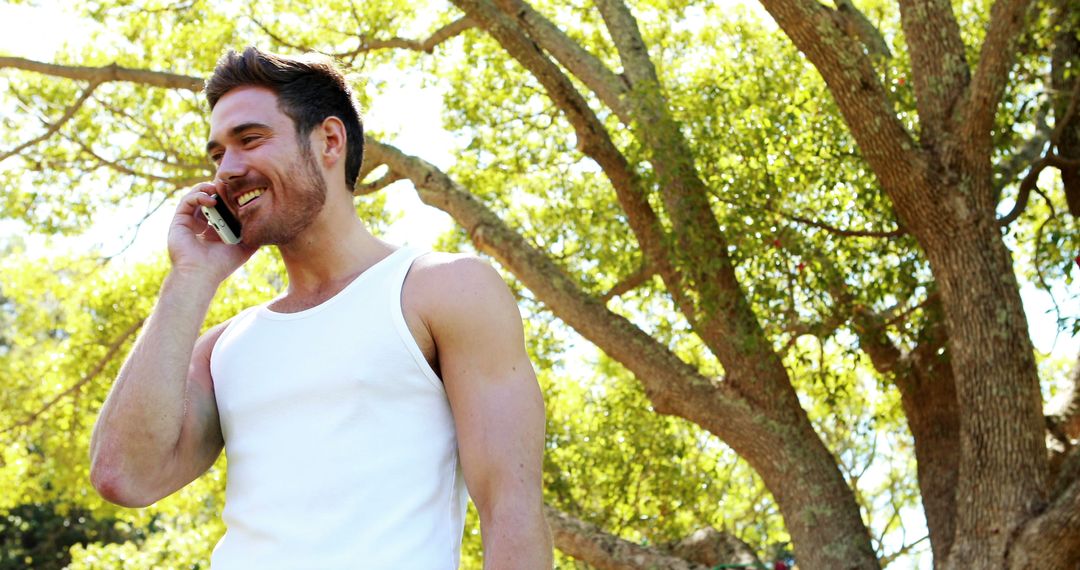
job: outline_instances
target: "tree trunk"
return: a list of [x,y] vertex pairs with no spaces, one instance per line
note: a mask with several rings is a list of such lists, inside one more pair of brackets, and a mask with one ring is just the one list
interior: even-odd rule
[[797,401],[786,370],[774,355],[751,368],[756,374],[743,379],[775,387],[782,380],[791,392],[790,398],[776,396],[771,405],[747,406],[745,412],[753,427],[741,428],[732,419],[716,415],[696,420],[701,426],[719,436],[754,468],[776,500],[792,540],[800,568],[807,570],[847,570],[880,568],[858,505],[833,456],[823,443]]
[[956,491],[960,460],[960,429],[959,408],[953,371],[946,352],[944,356],[937,353],[948,341],[939,305],[934,302],[928,312],[935,321],[924,330],[925,337],[906,359],[909,365],[896,378],[905,415],[914,438],[919,486],[934,559],[940,561],[947,558],[955,537]]
[[750,460],[742,451],[737,450],[754,467],[776,499],[793,542],[799,567],[806,570],[836,570],[879,569],[880,565],[871,546],[868,529],[861,519],[859,508],[835,461],[808,423],[802,436],[790,438],[783,444],[767,450],[757,450],[756,456],[772,457],[779,461],[766,464]]
[[[917,347],[905,354],[886,334],[886,321],[882,316],[858,307],[854,308],[853,321],[862,348],[869,356],[876,370],[883,374],[891,374],[900,393],[902,405],[914,442],[919,487],[934,559],[940,562],[946,558],[954,540],[956,508],[955,497],[960,457],[959,405],[949,355],[943,350],[947,344],[947,332],[938,294],[933,291],[924,306],[924,313],[927,323],[920,332]],[[841,302],[850,303],[841,292]]]
[[[1080,95],[1080,25],[1075,3],[1070,4],[1071,0],[1056,0],[1053,9],[1054,23],[1059,26],[1051,52],[1051,86],[1054,92],[1053,103],[1055,122],[1055,144],[1061,157],[1073,161],[1080,161],[1080,111],[1078,107]],[[1072,215],[1080,218],[1080,164],[1060,165],[1062,183],[1068,208]]]
[[955,538],[944,568],[997,568],[1003,563],[1012,533],[1046,505],[1047,467],[1041,397],[1031,342],[1010,254],[1001,239],[992,208],[980,203],[977,197],[988,195],[989,176],[969,175],[957,177],[968,182],[943,189],[941,203],[921,206],[946,210],[947,223],[923,223],[913,229],[924,247],[938,285],[949,333],[949,350],[960,409],[960,466],[957,488]]

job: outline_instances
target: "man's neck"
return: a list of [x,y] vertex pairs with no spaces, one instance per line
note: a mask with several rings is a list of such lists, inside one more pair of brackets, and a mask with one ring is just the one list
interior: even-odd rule
[[282,301],[295,301],[299,305],[314,305],[334,295],[364,271],[392,252],[396,248],[372,235],[361,221],[354,217],[347,222],[328,223],[324,220],[319,220],[290,243],[278,247],[286,268],[289,280],[288,290]]

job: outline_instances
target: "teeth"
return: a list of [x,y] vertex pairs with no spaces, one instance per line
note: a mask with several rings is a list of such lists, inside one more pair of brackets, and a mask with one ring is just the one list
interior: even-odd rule
[[263,187],[258,189],[254,189],[245,193],[238,198],[237,202],[239,206],[243,206],[261,195],[265,189]]

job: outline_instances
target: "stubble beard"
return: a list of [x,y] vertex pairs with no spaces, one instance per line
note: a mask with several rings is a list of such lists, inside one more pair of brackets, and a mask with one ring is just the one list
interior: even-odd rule
[[[282,171],[289,175],[282,179],[282,188],[275,188],[282,200],[276,200],[274,205],[285,208],[268,223],[253,229],[257,231],[252,235],[244,234],[245,243],[251,245],[287,245],[312,224],[324,205],[327,193],[327,186],[310,147],[301,147],[296,159]],[[287,200],[283,194],[288,193]]]

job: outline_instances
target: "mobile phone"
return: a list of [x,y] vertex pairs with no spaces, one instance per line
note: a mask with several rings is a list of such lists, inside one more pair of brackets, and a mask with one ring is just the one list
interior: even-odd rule
[[239,221],[231,212],[225,204],[219,197],[215,195],[215,204],[212,206],[201,206],[202,212],[206,217],[210,226],[217,232],[223,242],[229,244],[236,244],[240,242],[241,236],[241,225]]

